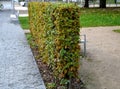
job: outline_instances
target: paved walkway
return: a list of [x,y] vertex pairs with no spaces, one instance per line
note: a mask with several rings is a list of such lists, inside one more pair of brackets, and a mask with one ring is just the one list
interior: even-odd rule
[[34,58],[30,48],[25,37],[25,35],[23,31],[19,25],[18,21],[17,20],[11,21],[10,16],[11,11],[0,11],[0,89],[46,89],[45,87],[42,79],[38,69]]
[[120,29],[120,26],[116,26],[114,27],[97,27],[85,28],[81,29],[81,34],[86,34],[87,38],[87,58],[80,61],[82,62],[81,69],[80,73],[81,75],[82,80],[85,82],[87,89],[120,89],[120,33],[116,33],[111,30],[118,29]]
[[19,11],[19,15],[20,17],[24,17],[28,16],[28,8],[27,7],[23,7],[19,5],[15,5],[15,10],[18,11]]

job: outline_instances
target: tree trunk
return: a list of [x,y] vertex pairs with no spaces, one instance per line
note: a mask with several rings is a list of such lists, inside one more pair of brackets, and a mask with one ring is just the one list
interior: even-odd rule
[[85,8],[89,8],[89,0],[85,0],[85,5],[84,6]]
[[100,8],[106,8],[106,0],[100,0]]

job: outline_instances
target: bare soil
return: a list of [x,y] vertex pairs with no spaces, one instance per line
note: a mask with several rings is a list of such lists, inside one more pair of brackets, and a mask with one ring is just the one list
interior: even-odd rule
[[114,27],[98,27],[82,28],[81,30],[81,34],[86,34],[87,38],[87,57],[82,60],[81,61],[80,75],[82,80],[86,85],[87,89],[120,89],[120,33],[116,33],[111,30],[120,29],[120,26],[116,26]]

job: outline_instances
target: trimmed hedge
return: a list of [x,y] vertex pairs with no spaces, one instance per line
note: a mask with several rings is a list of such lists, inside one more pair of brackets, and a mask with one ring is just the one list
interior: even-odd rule
[[39,49],[40,55],[43,61],[44,62],[48,64],[53,71],[55,77],[59,80],[72,78],[70,77],[78,77],[78,72],[80,55],[79,38],[80,27],[79,18],[80,13],[79,12],[79,7],[73,4],[54,4],[46,2],[30,2],[28,8],[29,6],[29,11],[30,29],[32,34]]

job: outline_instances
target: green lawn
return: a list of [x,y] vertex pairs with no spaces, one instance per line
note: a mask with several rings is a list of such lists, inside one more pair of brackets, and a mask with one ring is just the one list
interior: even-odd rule
[[25,29],[29,29],[29,18],[27,17],[19,17],[19,20],[22,28]]
[[97,8],[95,9],[91,8],[93,9],[81,9],[80,22],[81,26],[84,27],[90,27],[105,26],[119,26],[120,24],[120,8],[113,8],[101,9]]
[[[81,8],[80,21],[81,28],[82,27],[90,27],[105,26],[120,26],[120,8],[109,8],[105,9],[93,8],[88,9],[84,8]],[[19,17],[20,22],[23,29],[29,29],[28,18],[29,17]]]

